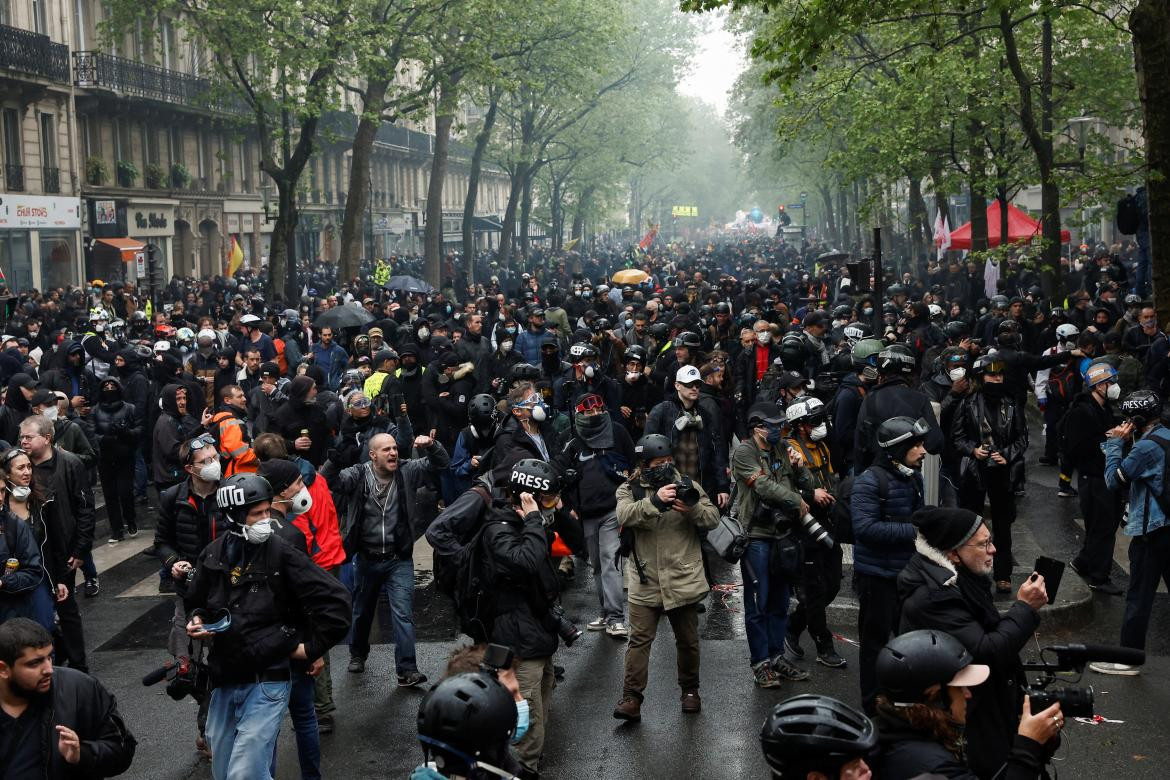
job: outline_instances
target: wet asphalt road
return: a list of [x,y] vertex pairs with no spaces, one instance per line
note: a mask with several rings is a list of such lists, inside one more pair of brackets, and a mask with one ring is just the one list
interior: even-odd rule
[[[602,634],[587,632],[574,646],[560,651],[555,661],[568,669],[553,698],[552,720],[546,743],[544,776],[551,778],[653,777],[767,778],[757,739],[759,726],[771,705],[792,694],[817,691],[857,704],[856,649],[847,641],[857,636],[847,583],[830,626],[845,640],[837,643],[851,667],[835,671],[807,662],[813,679],[768,692],[751,684],[737,571],[727,566],[716,577],[726,587],[711,595],[701,626],[703,712],[695,717],[680,714],[670,625],[663,620],[653,652],[649,687],[641,725],[622,724],[610,716],[621,689],[623,644]],[[144,689],[139,678],[165,660],[165,635],[171,607],[163,596],[118,596],[152,574],[153,561],[136,554],[103,574],[103,595],[84,604],[91,669],[112,689],[140,747],[128,778],[207,778],[211,771],[193,752],[195,705],[189,700],[176,703],[158,686]],[[1054,766],[1063,778],[1123,777],[1132,780],[1170,777],[1166,713],[1170,711],[1170,597],[1159,593],[1149,636],[1150,659],[1142,677],[1126,678],[1086,674],[1083,682],[1096,690],[1096,712],[1107,720],[1094,723],[1070,722]],[[422,757],[414,737],[414,719],[422,691],[397,689],[393,683],[393,646],[375,643],[364,675],[346,674],[347,649],[336,647],[332,655],[338,716],[336,733],[323,737],[323,775],[328,778],[405,778]],[[1032,466],[1020,512],[1021,536],[1049,555],[1068,561],[1079,545],[1076,500],[1055,498],[1056,470]],[[1042,624],[1034,647],[1072,641],[1114,644],[1118,635],[1123,599],[1092,594],[1060,628]],[[418,665],[434,680],[457,641],[448,606],[429,586],[417,589]],[[596,603],[590,574],[578,563],[578,575],[564,595],[566,612],[582,626],[593,617]],[[299,777],[291,725],[287,719],[278,744],[278,777]],[[1115,579],[1125,585],[1125,572],[1115,565]]]

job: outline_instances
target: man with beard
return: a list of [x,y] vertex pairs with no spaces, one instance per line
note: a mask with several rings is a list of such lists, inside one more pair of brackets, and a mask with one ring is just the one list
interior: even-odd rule
[[251,447],[251,439],[248,428],[247,399],[242,389],[236,385],[228,385],[218,394],[216,411],[209,426],[217,443],[218,452],[224,463],[223,473],[226,478],[242,472],[256,472],[258,468],[258,461]]
[[54,668],[52,637],[42,626],[25,618],[14,618],[0,625],[0,749],[6,778],[88,778],[113,776],[125,772],[133,760],[136,743],[117,709],[115,698],[99,681],[85,673],[69,668]]
[[625,482],[634,463],[633,441],[626,429],[613,423],[600,395],[590,393],[582,397],[574,407],[572,434],[555,461],[557,468],[565,476],[562,494],[567,508],[582,524],[594,577],[600,610],[599,616],[588,624],[589,631],[604,630],[609,636],[624,638],[630,635],[625,614],[621,568],[617,564],[619,533],[616,511],[616,489]]
[[967,756],[971,768],[978,777],[993,777],[1007,760],[1023,703],[1023,689],[1028,685],[1018,656],[1040,624],[1039,610],[1048,602],[1043,576],[1033,573],[1018,589],[1015,602],[1001,615],[991,595],[991,578],[997,553],[989,527],[978,514],[964,509],[931,508],[918,511],[910,519],[917,531],[914,554],[897,579],[898,599],[902,606],[898,634],[917,629],[935,629],[954,636],[972,655],[975,663],[986,664],[992,671],[988,681],[972,689],[965,734],[968,743]]
[[428,411],[423,401],[423,385],[422,381],[426,368],[420,365],[421,354],[417,344],[406,342],[400,350],[400,366],[397,375],[413,431],[429,431]]
[[208,407],[214,408],[217,402],[214,384],[215,375],[218,369],[218,357],[216,351],[219,343],[214,330],[206,328],[200,330],[196,337],[196,348],[187,365],[187,370],[204,386],[205,402]]

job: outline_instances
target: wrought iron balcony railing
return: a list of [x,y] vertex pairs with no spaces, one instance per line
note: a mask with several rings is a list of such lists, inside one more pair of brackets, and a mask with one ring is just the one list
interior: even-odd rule
[[198,108],[236,113],[246,109],[237,98],[214,93],[210,80],[173,70],[95,51],[73,52],[75,85],[79,87],[108,89],[121,94],[147,98]]
[[42,188],[45,193],[60,193],[60,170],[56,167],[43,166],[42,171]]
[[5,25],[0,25],[0,67],[40,76],[59,82],[69,83],[69,69],[68,48],[65,44],[55,43],[47,36]]
[[6,185],[8,192],[17,192],[24,191],[25,187],[24,172],[24,166],[17,164],[5,164]]

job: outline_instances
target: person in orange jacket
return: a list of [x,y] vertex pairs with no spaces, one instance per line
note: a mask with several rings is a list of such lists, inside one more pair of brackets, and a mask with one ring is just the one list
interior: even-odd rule
[[239,473],[255,473],[259,467],[259,461],[251,446],[248,430],[247,409],[247,399],[241,387],[235,384],[223,386],[218,392],[218,405],[209,427],[217,442],[217,448],[223,463],[223,477],[226,478]]

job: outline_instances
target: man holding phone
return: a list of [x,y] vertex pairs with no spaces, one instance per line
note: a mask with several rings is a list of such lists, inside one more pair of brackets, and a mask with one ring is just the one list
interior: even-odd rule
[[1040,623],[1039,609],[1049,601],[1043,577],[1035,572],[1019,587],[1015,602],[1002,616],[994,603],[991,590],[993,566],[996,551],[990,528],[979,515],[964,509],[938,507],[919,510],[910,517],[917,530],[914,555],[898,577],[898,593],[901,611],[899,634],[918,629],[937,629],[956,637],[972,655],[975,663],[988,665],[992,672],[987,681],[973,688],[966,729],[970,767],[978,777],[992,777],[1007,760],[1023,706],[1023,687],[1027,684],[1018,655]]

